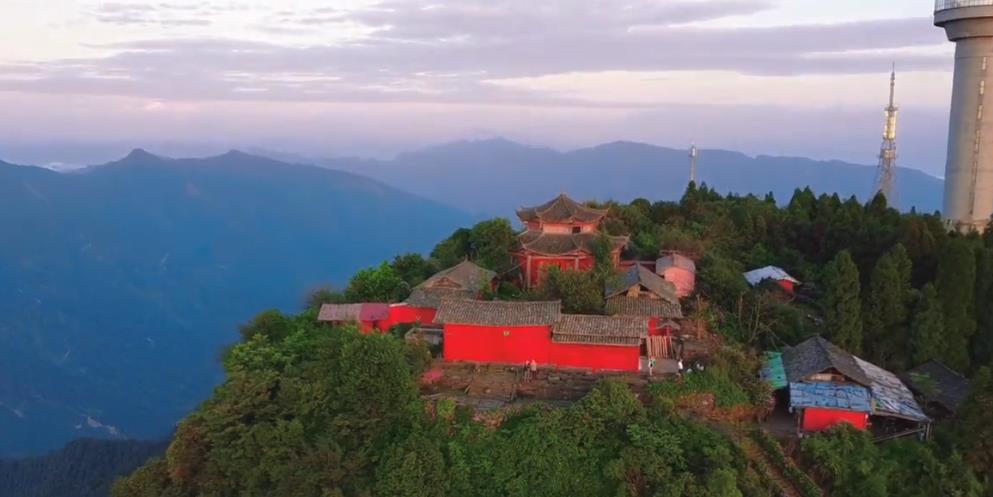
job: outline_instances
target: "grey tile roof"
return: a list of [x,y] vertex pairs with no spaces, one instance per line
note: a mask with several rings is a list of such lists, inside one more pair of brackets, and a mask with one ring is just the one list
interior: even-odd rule
[[676,287],[673,283],[666,280],[662,277],[640,265],[636,265],[623,274],[619,284],[607,289],[604,294],[608,299],[626,293],[634,286],[640,285],[658,297],[662,299],[677,305],[679,304]]
[[787,347],[784,351],[783,357],[787,375],[790,382],[801,382],[813,375],[832,369],[837,371],[851,380],[864,386],[869,386],[871,381],[858,365],[853,356],[821,337],[816,336],[794,347]]
[[912,390],[919,393],[926,401],[936,403],[951,412],[956,412],[968,397],[970,389],[969,380],[959,373],[936,361],[931,361],[904,373],[901,378]]
[[553,328],[552,338],[555,343],[594,344],[601,345],[640,346],[642,338],[648,335],[648,318],[642,317],[575,315],[562,315],[560,320]]
[[654,317],[666,319],[683,319],[683,314],[680,305],[662,299],[640,298],[630,298],[622,295],[608,299],[606,303],[606,312],[611,315]]
[[[521,234],[518,239],[519,245],[524,249],[544,255],[561,255],[579,253],[593,254],[596,242],[601,234],[594,232],[573,234],[567,233],[551,233],[533,230],[529,230]],[[619,251],[629,243],[629,237],[610,237],[614,249]]]
[[357,304],[323,304],[319,312],[318,321],[325,322],[345,322],[376,321],[386,319],[389,315],[389,304],[365,303]]
[[564,193],[554,199],[539,206],[523,208],[517,211],[517,215],[523,222],[538,221],[549,223],[565,223],[571,221],[588,222],[598,222],[606,216],[609,211],[589,208],[570,198]]
[[442,299],[472,299],[478,297],[481,291],[496,278],[497,273],[481,267],[469,261],[465,261],[457,265],[437,273],[413,289],[410,296],[406,299],[405,303],[417,307],[433,308],[437,309]]
[[540,326],[553,325],[559,321],[561,314],[561,301],[537,302],[515,302],[443,299],[440,304],[435,322],[447,324],[463,324],[487,326]]
[[869,378],[871,382],[870,386],[873,402],[873,415],[896,417],[915,421],[928,421],[928,417],[924,413],[916,401],[912,393],[896,375],[875,365],[856,357],[856,362]]

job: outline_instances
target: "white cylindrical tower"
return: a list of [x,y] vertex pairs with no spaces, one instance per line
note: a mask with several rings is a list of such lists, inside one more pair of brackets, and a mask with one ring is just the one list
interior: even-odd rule
[[944,215],[949,227],[963,231],[984,230],[993,216],[993,107],[987,93],[993,91],[993,82],[988,80],[993,73],[993,0],[936,0],[934,25],[944,28],[949,40],[956,43],[955,65],[945,180]]

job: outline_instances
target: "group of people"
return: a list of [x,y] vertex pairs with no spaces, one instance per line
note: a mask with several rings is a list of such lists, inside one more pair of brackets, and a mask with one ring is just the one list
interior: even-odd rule
[[[656,360],[654,357],[650,357],[648,363],[648,374],[650,378],[654,375],[654,371],[656,364]],[[684,369],[684,365],[681,358],[677,360],[677,377],[681,379],[683,377]]]
[[533,360],[526,361],[524,367],[525,372],[524,377],[525,382],[529,382],[535,378],[537,373],[538,368],[537,361]]

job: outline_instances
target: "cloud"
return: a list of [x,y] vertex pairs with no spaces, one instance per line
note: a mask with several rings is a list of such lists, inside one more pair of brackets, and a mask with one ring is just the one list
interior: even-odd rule
[[[743,28],[710,26],[707,21],[765,11],[773,6],[767,0],[629,0],[609,2],[594,0],[437,0],[429,4],[411,0],[391,0],[352,10],[334,8],[268,11],[261,19],[268,33],[289,34],[303,30],[331,30],[353,25],[361,35],[332,43],[303,45],[296,43],[202,37],[148,39],[101,45],[105,56],[40,62],[0,73],[0,90],[133,96],[151,99],[271,100],[342,102],[437,102],[598,107],[609,104],[567,96],[559,92],[504,85],[499,81],[574,73],[696,71],[722,70],[751,75],[853,74],[881,71],[900,49],[898,62],[902,70],[946,70],[951,58],[928,50],[903,50],[946,44],[928,17],[843,23]],[[115,3],[102,3],[99,14],[108,22],[196,26],[221,10],[174,4]],[[612,99],[611,107],[635,107],[647,105],[634,98],[628,102]]]

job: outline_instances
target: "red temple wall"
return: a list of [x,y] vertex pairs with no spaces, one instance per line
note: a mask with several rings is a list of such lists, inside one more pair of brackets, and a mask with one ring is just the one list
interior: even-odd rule
[[[571,271],[578,270],[583,272],[592,270],[595,265],[595,259],[591,256],[567,257],[544,257],[532,256],[529,277],[529,286],[536,286],[540,284],[548,270],[552,267],[557,267],[564,271]],[[528,259],[527,255],[522,255],[519,260],[522,268],[528,268]]]
[[573,344],[551,343],[550,364],[561,367],[611,371],[626,371],[637,372],[640,368],[640,346],[613,346],[586,344]]
[[445,324],[444,329],[443,354],[446,361],[459,361],[510,364],[521,364],[533,360],[540,364],[549,364],[549,351],[551,343],[551,326],[541,326],[497,327],[488,326]]
[[411,324],[415,323],[428,324],[433,324],[437,311],[435,308],[416,307],[403,304],[390,306],[390,312],[388,320],[381,322],[387,330],[391,327],[400,324]]
[[807,408],[803,410],[801,429],[805,432],[815,432],[824,431],[843,423],[847,423],[856,428],[862,430],[868,429],[868,414],[863,412],[856,412],[822,408]]

